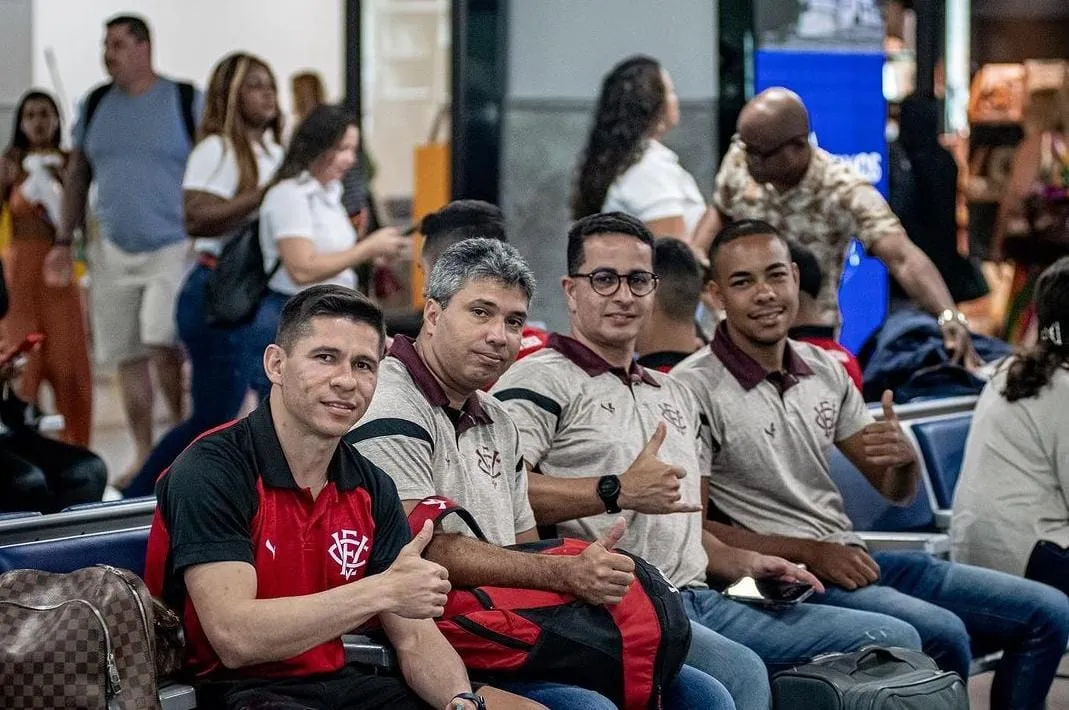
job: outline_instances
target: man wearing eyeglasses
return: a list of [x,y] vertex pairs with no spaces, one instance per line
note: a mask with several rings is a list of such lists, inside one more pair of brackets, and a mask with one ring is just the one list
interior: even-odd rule
[[628,526],[617,546],[656,565],[681,594],[694,631],[687,663],[713,676],[729,689],[738,710],[768,710],[770,699],[766,662],[774,669],[802,663],[821,653],[853,650],[868,644],[919,647],[919,638],[912,626],[891,617],[839,608],[802,604],[780,611],[767,611],[729,599],[707,587],[707,575],[727,584],[744,577],[795,582],[823,588],[808,572],[779,558],[742,551],[725,545],[702,528],[708,485],[702,473],[710,471],[695,400],[678,382],[638,365],[634,358],[639,332],[650,315],[659,278],[653,272],[653,236],[640,220],[618,212],[588,216],[576,222],[569,233],[567,251],[568,274],[562,281],[571,321],[571,335],[551,334],[545,348],[510,366],[492,390],[518,427],[520,453],[528,469],[528,497],[539,525],[556,525],[558,534],[596,541],[621,516]]
[[747,219],[767,221],[788,237],[813,251],[822,265],[824,280],[818,302],[825,325],[839,326],[838,288],[849,241],[856,236],[868,253],[880,259],[912,300],[937,317],[946,347],[956,361],[971,367],[982,365],[974,351],[966,317],[957,308],[938,269],[923,251],[911,242],[901,224],[879,192],[854,167],[810,143],[809,115],[798,94],[778,86],[758,94],[742,110],[737,125],[738,131],[724,157],[717,177],[712,209],[707,212],[703,226],[696,231],[701,242],[694,245],[700,253],[706,253],[713,237],[726,222]]

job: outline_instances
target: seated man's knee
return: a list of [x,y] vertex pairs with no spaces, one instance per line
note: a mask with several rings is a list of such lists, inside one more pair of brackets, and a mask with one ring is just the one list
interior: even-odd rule
[[921,637],[916,628],[911,624],[903,620],[883,614],[883,618],[879,625],[868,632],[872,639],[872,643],[880,646],[905,648],[919,651],[923,645]]
[[934,659],[942,669],[956,672],[964,678],[968,678],[971,665],[972,655],[970,635],[962,619],[952,612],[933,606],[934,611],[925,618],[922,626],[918,626],[923,644],[923,650]]
[[1024,580],[1025,589],[1021,589],[1025,599],[1031,601],[1034,609],[1033,618],[1034,633],[1046,632],[1054,640],[1060,639],[1063,646],[1069,639],[1069,597],[1062,591],[1050,586],[1029,580]]
[[53,504],[52,496],[45,473],[37,466],[9,452],[0,449],[0,511],[31,511],[44,512],[50,510]]

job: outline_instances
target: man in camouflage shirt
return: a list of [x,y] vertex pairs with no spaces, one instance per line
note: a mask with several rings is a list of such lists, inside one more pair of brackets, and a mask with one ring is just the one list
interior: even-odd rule
[[[848,243],[856,236],[866,250],[884,263],[912,300],[938,318],[948,352],[969,365],[979,365],[964,316],[956,307],[940,273],[930,259],[912,242],[882,196],[854,167],[810,143],[810,124],[807,110],[798,95],[784,88],[771,88],[758,95],[745,106],[738,121],[738,131],[720,166],[712,206],[706,219],[712,221],[696,231],[710,241],[725,222],[752,219],[768,222],[790,238],[815,252],[825,276],[818,301],[825,324],[839,325],[838,287]],[[694,244],[701,253],[708,249],[708,242]]]

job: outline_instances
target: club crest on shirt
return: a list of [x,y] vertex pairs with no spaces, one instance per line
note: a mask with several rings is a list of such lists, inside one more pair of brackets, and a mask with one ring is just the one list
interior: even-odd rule
[[331,559],[339,565],[341,574],[347,581],[358,573],[361,567],[365,567],[370,550],[369,539],[355,530],[344,529],[331,534],[333,542],[328,551]]
[[670,403],[665,402],[660,404],[661,413],[664,420],[675,428],[680,434],[685,434],[688,427],[686,419],[680,410]]
[[479,446],[475,452],[478,466],[480,471],[492,480],[496,486],[496,481],[502,474],[502,470],[500,453],[496,450],[485,446]]
[[837,411],[834,405],[830,402],[826,400],[822,400],[819,404],[814,407],[815,415],[815,423],[824,433],[827,438],[831,438],[835,430],[837,415]]

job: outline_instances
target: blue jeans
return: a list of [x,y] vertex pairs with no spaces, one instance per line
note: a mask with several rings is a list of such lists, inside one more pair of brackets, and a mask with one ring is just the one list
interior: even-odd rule
[[257,393],[262,402],[270,395],[271,386],[263,367],[263,357],[265,349],[274,342],[283,306],[291,297],[274,291],[268,291],[262,300],[255,316],[241,331],[242,350],[242,360],[245,366],[245,372],[250,388]]
[[[593,691],[575,686],[539,681],[515,681],[502,683],[494,682],[494,686],[540,703],[552,710],[616,710],[616,705],[606,697]],[[685,710],[699,707],[703,710],[734,710],[736,706],[724,686],[710,676],[689,666],[684,666],[676,680],[665,693],[664,706],[667,710]]]
[[921,644],[917,631],[908,624],[886,615],[852,610],[828,608],[804,603],[785,610],[771,610],[730,600],[715,591],[706,589],[683,589],[682,598],[692,629],[692,642],[686,663],[715,678],[725,685],[739,710],[767,710],[772,705],[768,673],[804,663],[823,653],[849,651],[873,644],[919,649]]
[[1005,653],[997,668],[991,691],[992,709],[1041,710],[1069,638],[1069,600],[1064,593],[1042,584],[997,571],[948,562],[921,552],[881,552],[871,555],[880,567],[879,583],[853,591],[831,586],[819,602],[854,609],[878,610],[908,622],[920,632],[924,651],[934,658],[941,668],[958,673],[968,679],[973,647],[982,655],[1000,649]]
[[191,388],[192,410],[189,418],[177,425],[159,441],[124,494],[128,497],[153,495],[156,479],[192,441],[206,431],[230,421],[238,414],[246,392],[245,368],[242,363],[237,329],[211,327],[206,324],[204,314],[204,287],[211,270],[198,263],[187,277],[178,297],[176,312],[177,331],[191,362]]

